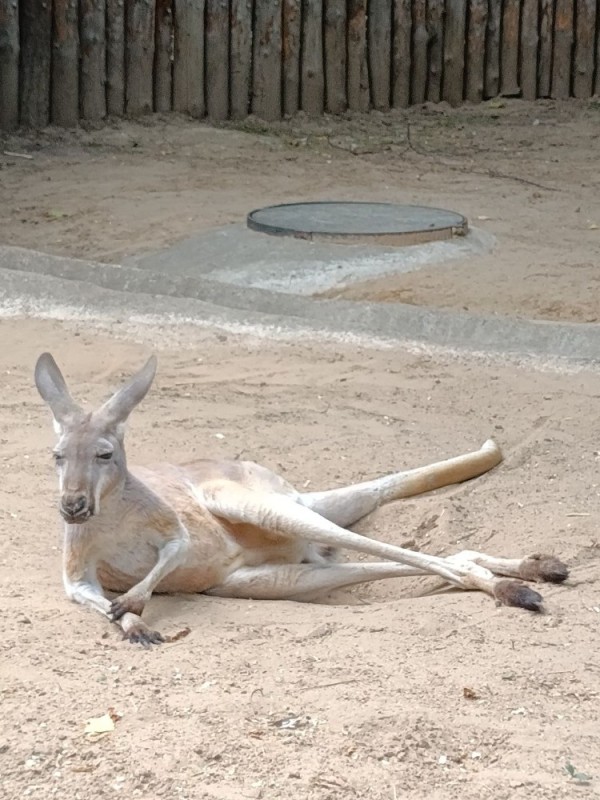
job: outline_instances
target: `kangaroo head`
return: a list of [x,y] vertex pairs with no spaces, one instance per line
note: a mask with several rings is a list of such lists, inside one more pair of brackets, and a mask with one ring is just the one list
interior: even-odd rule
[[58,440],[53,452],[59,480],[60,502],[60,513],[68,524],[82,524],[99,511],[102,500],[123,483],[126,475],[126,459],[123,440],[125,423],[131,412],[144,398],[154,379],[157,363],[155,355],[150,357],[144,367],[119,389],[99,408],[92,412],[86,412],[72,399],[62,374],[53,357],[47,352],[38,357],[35,369],[35,384],[41,396],[51,409]]

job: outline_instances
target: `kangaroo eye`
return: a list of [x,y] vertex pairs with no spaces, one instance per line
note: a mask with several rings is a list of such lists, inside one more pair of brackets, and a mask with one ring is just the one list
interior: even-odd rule
[[111,452],[106,452],[102,453],[99,453],[97,456],[99,459],[107,461],[111,460],[113,453]]

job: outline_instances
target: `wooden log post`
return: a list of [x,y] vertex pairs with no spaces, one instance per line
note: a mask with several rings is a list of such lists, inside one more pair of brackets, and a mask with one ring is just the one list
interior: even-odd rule
[[502,5],[499,0],[494,0],[489,3],[488,12],[486,34],[485,77],[484,86],[484,94],[485,98],[490,98],[498,95],[500,88],[500,34],[501,36]]
[[429,36],[427,28],[427,0],[415,0],[413,4],[412,53],[412,70],[411,103],[416,104],[421,104],[425,101],[427,92]]
[[411,74],[411,53],[412,17],[411,0],[394,0],[393,9],[392,85],[392,103],[394,108],[406,108],[410,102]]
[[106,88],[107,114],[117,116],[123,116],[125,104],[125,19],[124,0],[106,0]]
[[282,11],[281,0],[261,0],[255,4],[253,59],[252,112],[261,118],[269,121],[280,119],[282,111],[281,81],[282,32],[281,27]]
[[[594,51],[597,9],[597,0],[577,0],[576,11],[576,17],[577,21],[574,60],[574,70],[573,93],[576,98],[589,98],[593,92],[594,62],[595,55]],[[596,71],[600,74],[600,60],[596,66]]]
[[173,107],[175,111],[187,113],[194,117],[203,117],[205,113],[204,70],[204,22],[205,0],[174,0],[174,55],[173,78]]
[[301,107],[309,115],[319,115],[323,113],[325,88],[324,81],[323,38],[323,0],[303,0],[302,50],[301,57]]
[[347,26],[347,15],[346,0],[325,0],[324,13],[324,52],[325,74],[326,110],[333,114],[339,114],[346,110],[347,106],[346,76],[347,66],[346,32]]
[[79,106],[79,32],[78,23],[79,17],[77,0],[54,0],[53,10],[52,72],[51,91],[51,120],[53,124],[64,128],[73,127],[78,124],[80,111]]
[[0,130],[9,131],[16,129],[19,121],[19,54],[20,50],[19,29],[19,5],[18,0],[0,0],[0,84],[1,90],[0,105]]
[[243,119],[248,115],[250,103],[252,60],[252,0],[231,0],[231,28],[230,51],[230,111],[232,119]]
[[20,0],[21,55],[20,60],[20,124],[29,128],[42,128],[48,124],[50,117],[51,46],[52,18],[52,0]]
[[522,98],[529,101],[535,100],[537,96],[538,50],[539,37],[538,32],[538,13],[539,7],[538,0],[523,0],[521,15],[520,60],[520,79]]
[[302,5],[300,0],[283,0],[282,17],[282,69],[283,113],[287,115],[294,115],[300,109],[301,29]]
[[106,97],[105,88],[106,72],[105,49],[105,31],[106,9],[105,0],[80,0],[80,39],[81,53],[80,76],[81,100],[81,115],[84,120],[98,121],[106,117]]
[[467,9],[466,0],[454,0],[448,4],[446,11],[446,26],[444,44],[444,68],[442,97],[453,106],[459,105],[463,99],[463,91],[465,56],[466,13]]
[[172,110],[172,76],[173,54],[173,15],[172,0],[156,0],[155,19],[155,47],[154,70],[154,107],[157,112],[166,113]]
[[466,97],[469,102],[478,103],[482,101],[484,96],[485,68],[485,44],[487,24],[488,6],[487,0],[470,0],[469,7],[469,20],[467,40],[466,85]]
[[[596,64],[594,80],[593,95],[600,95],[600,36],[598,34],[596,44]],[[597,13],[600,15],[600,8]]]
[[573,37],[573,0],[556,0],[554,24],[554,43],[552,65],[552,73],[551,96],[556,99],[565,99],[570,96],[571,84],[571,72]]
[[502,22],[501,51],[501,75],[500,94],[507,96],[516,96],[520,94],[518,63],[519,54],[520,12],[521,0],[504,0]]
[[543,98],[550,97],[551,81],[553,37],[554,17],[554,0],[540,0],[540,21],[539,34],[540,38],[539,49],[538,88],[538,97]]
[[219,121],[227,119],[229,114],[229,0],[206,0],[205,32],[206,64],[205,86],[207,113],[212,120]]
[[347,53],[347,81],[348,105],[350,110],[360,112],[369,111],[370,99],[367,54],[367,0],[348,0]]
[[[368,58],[371,100],[373,107],[379,110],[389,110],[391,101],[391,41],[392,19],[392,0],[369,0],[368,6],[367,25]],[[424,4],[424,0],[417,0],[417,4]],[[424,76],[426,79],[426,66]]]
[[444,11],[444,0],[427,0],[427,29],[429,38],[428,47],[428,62],[427,100],[438,103],[441,98],[442,75],[443,71]]
[[126,114],[136,116],[151,112],[153,108],[153,73],[155,29],[154,24],[154,0],[126,0],[126,89],[125,93],[126,107]]

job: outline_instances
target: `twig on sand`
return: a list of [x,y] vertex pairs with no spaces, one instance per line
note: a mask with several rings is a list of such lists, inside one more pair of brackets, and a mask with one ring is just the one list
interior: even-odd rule
[[33,156],[29,154],[14,152],[5,150],[2,154],[8,157],[12,157],[21,158],[29,160],[33,160],[34,156]]

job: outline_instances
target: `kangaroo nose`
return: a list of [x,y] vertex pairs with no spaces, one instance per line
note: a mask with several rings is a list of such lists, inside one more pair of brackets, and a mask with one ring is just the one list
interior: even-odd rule
[[82,515],[87,512],[87,499],[85,495],[80,494],[78,495],[70,495],[63,497],[61,504],[61,508],[65,516],[72,518],[72,519]]

